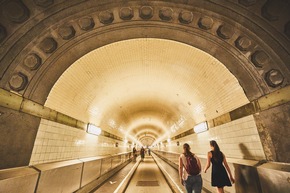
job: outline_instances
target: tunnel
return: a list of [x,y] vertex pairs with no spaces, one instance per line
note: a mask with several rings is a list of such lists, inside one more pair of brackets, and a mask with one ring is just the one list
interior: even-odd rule
[[[211,168],[204,174],[208,154],[211,150],[210,141],[215,140],[226,157],[230,169],[235,179],[235,183],[225,188],[225,192],[250,193],[290,193],[290,10],[290,0],[169,0],[2,0],[0,4],[0,193],[60,192],[165,192],[187,192],[179,181],[178,166],[184,143],[188,144],[201,163],[202,192],[216,192],[216,188],[212,186]],[[134,146],[139,154],[142,147],[146,150],[146,158],[134,157],[133,152]]]

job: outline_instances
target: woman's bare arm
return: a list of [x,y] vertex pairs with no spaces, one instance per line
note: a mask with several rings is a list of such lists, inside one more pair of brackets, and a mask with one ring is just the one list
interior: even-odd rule
[[224,159],[223,157],[223,163],[226,169],[230,176],[230,181],[231,179],[232,183],[235,183],[235,181],[233,177],[229,166],[228,167],[228,163],[227,163],[225,155],[223,154]]
[[204,173],[206,173],[207,170],[211,165],[210,161],[211,157],[211,152],[208,152],[207,157],[207,163],[204,169]]
[[182,177],[183,173],[183,164],[182,159],[183,158],[179,157],[179,175],[181,184],[183,185],[183,181]]

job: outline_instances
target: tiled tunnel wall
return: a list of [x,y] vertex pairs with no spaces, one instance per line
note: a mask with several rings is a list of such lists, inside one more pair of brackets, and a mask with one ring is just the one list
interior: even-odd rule
[[[89,157],[101,155],[114,154],[132,150],[128,145],[118,141],[119,145],[115,147],[116,140],[115,140],[101,136],[95,136],[75,128],[50,121],[42,119],[40,125],[35,142],[32,155],[30,162],[30,165],[55,161]],[[265,159],[264,153],[253,116],[252,115],[209,129],[208,131],[198,134],[193,134],[180,139],[174,140],[169,143],[165,143],[159,147],[160,150],[181,153],[183,143],[189,143],[194,153],[201,155],[205,155],[210,149],[209,144],[209,140],[213,139],[217,141],[221,149],[225,154],[229,158],[245,159],[258,160]],[[177,147],[177,141],[181,144]]]
[[[201,155],[206,155],[210,149],[209,140],[216,140],[220,147],[220,148],[228,158],[246,159],[257,160],[265,159],[265,156],[261,142],[254,119],[252,115],[245,117],[225,124],[212,128],[205,132],[197,134],[193,134],[164,144],[158,147],[160,150],[179,153],[183,152],[182,145],[187,142],[191,147],[192,152]],[[177,146],[177,141],[179,141],[180,146]]]
[[[49,162],[81,158],[97,156],[102,155],[115,154],[129,151],[130,149],[128,145],[120,141],[101,136],[97,136],[89,134],[82,130],[77,129],[73,127],[68,126],[54,122],[42,119],[39,128],[36,138],[32,154],[30,161],[30,165]],[[114,147],[116,142],[118,142],[118,147]]]
[[[213,1],[183,1],[168,1],[168,4],[160,1],[150,1],[152,19],[142,18],[143,1],[132,1],[133,11],[140,14],[134,14],[132,22],[141,22],[136,26],[145,26],[145,31],[133,28],[119,27],[121,29],[128,29],[128,31],[118,31],[112,28],[117,23],[121,25],[122,18],[118,17],[116,13],[122,13],[121,8],[125,6],[123,1],[111,1],[106,8],[114,10],[112,20],[104,28],[106,32],[111,27],[115,33],[103,33],[106,38],[102,39],[101,33],[96,33],[101,41],[90,41],[93,43],[97,42],[103,44],[121,39],[136,37],[156,37],[180,40],[184,42],[192,42],[201,43],[190,36],[185,36],[182,31],[195,32],[200,30],[199,34],[203,34],[204,38],[211,34],[217,36],[212,40],[224,41],[224,45],[231,45],[229,52],[238,51],[234,58],[244,58],[240,64],[248,65],[249,69],[253,69],[253,75],[261,75],[260,79],[254,76],[258,83],[263,83],[266,92],[275,90],[289,84],[289,47],[286,40],[290,38],[289,33],[289,12],[285,7],[286,1],[238,1],[230,1],[218,3]],[[33,100],[42,101],[47,97],[42,90],[43,85],[49,85],[53,82],[38,76],[39,68],[48,69],[54,69],[56,66],[53,54],[60,52],[60,49],[66,50],[65,45],[72,45],[68,41],[74,41],[79,38],[91,36],[92,31],[77,27],[77,22],[83,26],[87,22],[81,22],[83,17],[94,15],[95,22],[105,18],[98,18],[94,8],[99,12],[103,4],[99,1],[81,1],[93,6],[85,12],[79,1],[71,4],[75,6],[67,8],[73,12],[66,11],[67,4],[54,1],[50,3],[39,3],[44,6],[37,5],[36,1],[6,1],[1,1],[1,6],[7,10],[1,18],[1,43],[5,46],[1,55],[1,88],[16,91],[22,95],[25,90],[26,96],[34,96]],[[30,144],[26,144],[29,138],[34,138],[34,134],[28,135],[27,123],[33,129],[27,120],[23,121],[23,126],[15,127],[16,123],[7,125],[10,119],[4,119],[1,129],[6,126],[5,133],[1,133],[1,158],[8,157],[9,162],[19,159],[15,154],[21,154],[21,157],[29,157],[31,152]],[[273,131],[275,151],[284,158],[272,159],[278,161],[287,161],[289,153],[288,132],[287,121],[283,122],[285,126],[279,124],[280,120],[268,119],[269,112],[259,118],[261,124],[266,123],[265,132]],[[195,21],[208,17],[214,22],[213,28],[207,29],[208,33],[196,22],[185,24],[176,18],[172,23],[157,15],[163,6],[173,8],[175,16],[183,10],[199,17],[193,17]],[[244,147],[241,155],[233,155],[237,157],[254,157],[259,154],[257,149],[252,150],[252,146],[244,145],[244,140],[238,138],[232,146],[240,151],[240,146]],[[208,132],[180,140],[181,143],[189,138],[196,139],[202,148],[202,154],[209,150],[208,142],[203,144],[199,138],[207,138],[213,135],[213,129]],[[67,31],[58,35],[57,32],[69,19],[73,24],[69,40],[62,37]],[[221,55],[223,60],[236,65],[223,54],[222,46],[217,45],[212,47],[205,45],[217,57]],[[28,56],[34,56],[38,60],[41,55],[40,60],[33,66],[22,61]],[[231,153],[224,144],[224,140],[217,139],[222,149],[227,155]],[[241,74],[241,81],[250,85],[243,89],[255,88],[248,82],[246,74]],[[33,94],[36,87],[29,81],[37,79],[44,81],[34,85],[40,85],[38,90]],[[210,5],[199,11],[205,11],[204,16],[194,12],[202,5]],[[18,140],[21,135],[23,143],[15,145],[8,141]],[[165,26],[172,25],[171,29],[180,28],[180,31],[165,31]],[[12,164],[8,166],[18,166],[26,164],[26,158],[20,163]],[[98,32],[100,25],[92,25],[88,27]],[[162,26],[159,28],[153,28],[148,30],[148,22],[152,22],[152,26]],[[222,17],[212,16],[213,10],[222,15]],[[18,14],[13,11],[15,7],[25,14]],[[251,100],[260,95],[253,91]],[[19,151],[19,146],[28,146],[23,151]],[[283,118],[289,120],[289,110]],[[180,146],[174,149],[173,145],[172,151],[181,150]],[[237,9],[234,11],[228,11],[222,8]],[[33,156],[38,152],[37,143]],[[279,10],[279,17],[276,19],[276,10]],[[233,30],[235,32],[233,36],[227,37]],[[58,63],[67,64],[63,59]],[[196,142],[191,140],[193,147],[197,149],[194,144]],[[83,48],[88,48],[92,44],[88,44]],[[68,52],[71,57],[73,57],[73,52]],[[122,22],[128,24],[127,18]],[[216,6],[221,9],[211,9]],[[39,148],[40,152],[43,152],[43,148]],[[199,5],[194,8],[195,2]],[[238,25],[233,25],[236,20]],[[4,117],[8,114],[5,110]],[[56,12],[46,11],[50,9]],[[50,157],[49,154],[43,157]],[[84,31],[88,31],[86,36]],[[9,149],[9,154],[8,151],[2,149]],[[55,19],[47,19],[51,17]],[[186,26],[190,26],[185,30]]]

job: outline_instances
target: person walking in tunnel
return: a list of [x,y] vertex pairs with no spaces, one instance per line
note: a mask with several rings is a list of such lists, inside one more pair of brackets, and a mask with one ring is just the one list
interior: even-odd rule
[[145,149],[142,147],[140,151],[141,159],[141,161],[143,161],[145,156]]
[[200,172],[201,172],[201,164],[199,159],[195,154],[190,151],[190,147],[186,142],[183,146],[183,148],[184,152],[180,155],[179,160],[179,172],[180,180],[181,184],[185,186],[187,193],[201,193],[202,187],[202,180]]
[[[219,147],[216,141],[212,140],[210,142],[211,151],[209,153],[208,151],[207,159],[207,163],[204,169],[204,173],[205,173],[212,163],[211,183],[213,187],[217,187],[217,192],[220,193],[224,193],[224,186],[232,186],[231,182],[234,183],[235,181],[231,173],[231,171],[227,163],[225,155],[221,152]],[[230,178],[230,180],[227,173],[226,170],[228,171]]]
[[133,147],[133,161],[136,162],[137,155],[137,151],[135,147]]

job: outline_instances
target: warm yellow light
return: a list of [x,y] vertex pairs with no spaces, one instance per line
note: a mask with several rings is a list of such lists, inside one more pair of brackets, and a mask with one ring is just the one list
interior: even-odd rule
[[94,125],[89,123],[87,128],[87,132],[91,134],[97,135],[97,136],[101,134],[101,128],[98,127]]
[[207,122],[203,122],[195,126],[194,127],[194,132],[196,133],[200,133],[208,130],[208,127]]

